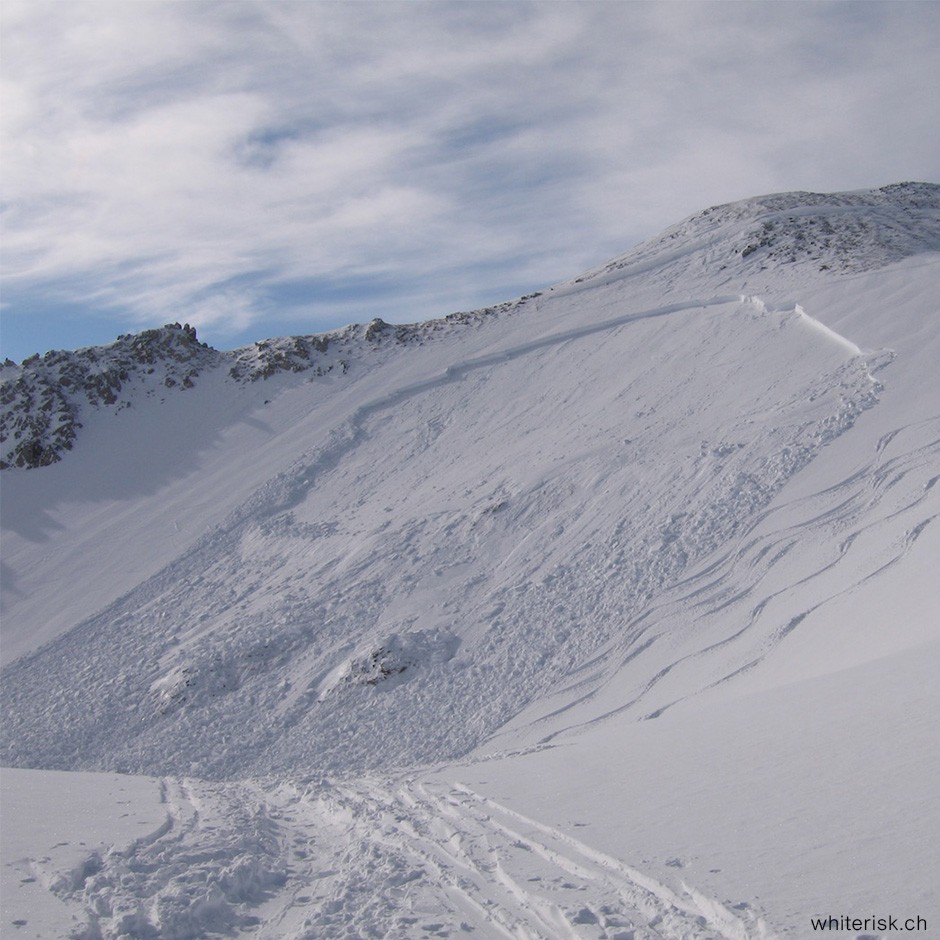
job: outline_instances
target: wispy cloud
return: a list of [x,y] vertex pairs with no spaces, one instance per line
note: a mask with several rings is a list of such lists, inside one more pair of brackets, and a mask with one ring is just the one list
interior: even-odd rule
[[52,325],[57,307],[113,316],[116,330],[172,318],[193,321],[217,344],[289,328],[312,330],[353,318],[416,319],[499,299],[578,272],[705,205],[773,190],[854,188],[910,178],[937,179],[940,153],[936,98],[940,9],[936,4],[540,3],[6,2],[3,9],[3,109],[4,343],[14,324]]

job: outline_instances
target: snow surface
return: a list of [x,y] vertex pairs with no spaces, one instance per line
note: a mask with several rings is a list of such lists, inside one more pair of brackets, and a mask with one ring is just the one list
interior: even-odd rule
[[113,845],[140,846],[164,836],[168,818],[162,805],[158,781],[131,776],[4,769],[0,779],[0,806],[2,810],[2,868],[0,872],[0,916],[4,935],[43,938],[69,935],[73,929],[83,930],[87,922],[82,910],[75,911],[65,902],[69,895],[80,889],[102,868]]
[[[940,465],[940,340],[936,304],[940,258],[940,186],[906,184],[861,194],[783,194],[705,211],[604,267],[518,303],[430,326],[350,328],[330,346],[312,338],[207,357],[186,391],[131,376],[111,406],[76,405],[83,426],[60,463],[4,473],[3,762],[26,770],[4,772],[3,862],[74,873],[46,896],[82,925],[75,936],[434,937],[809,937],[811,916],[921,916],[936,931],[938,862],[937,627],[936,575]],[[148,840],[110,829],[104,794],[93,827],[114,850],[49,865],[23,811],[9,832],[6,781],[32,779],[41,794],[94,772],[122,772],[141,820],[163,815]]]

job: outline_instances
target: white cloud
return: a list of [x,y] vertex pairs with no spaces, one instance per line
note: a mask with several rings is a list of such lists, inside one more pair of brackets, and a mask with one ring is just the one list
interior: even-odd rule
[[504,285],[535,286],[567,276],[708,204],[780,189],[841,189],[938,176],[937,56],[940,8],[932,4],[544,3],[31,3],[6,3],[3,12],[4,261],[8,317],[42,307],[42,297],[111,310],[117,319],[151,323],[169,315],[208,327],[221,339],[271,315],[276,299],[308,311],[318,305],[284,300],[284,284],[347,283],[344,300],[321,303],[323,313],[355,312],[358,285],[390,315],[446,313]]

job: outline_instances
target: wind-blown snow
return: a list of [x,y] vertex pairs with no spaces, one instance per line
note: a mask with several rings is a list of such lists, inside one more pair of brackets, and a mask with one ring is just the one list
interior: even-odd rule
[[[927,746],[929,704],[904,677],[930,673],[938,656],[932,580],[940,472],[940,335],[935,314],[940,241],[940,186],[906,184],[867,193],[765,197],[704,212],[597,271],[502,308],[414,327],[363,326],[221,354],[202,347],[187,389],[131,368],[109,405],[78,399],[67,407],[81,425],[56,463],[4,473],[4,762],[20,767],[162,775],[170,828],[153,842],[109,856],[99,875],[62,896],[72,909],[97,912],[87,935],[193,936],[236,927],[264,936],[440,936],[474,926],[483,936],[727,938],[809,934],[809,919],[841,904],[931,918],[927,877],[939,833],[913,815],[936,795],[936,747]],[[864,872],[845,861],[872,840],[891,866]],[[752,806],[741,833],[728,824],[730,806]],[[38,380],[24,363],[14,380],[32,389]],[[136,878],[137,863],[167,880]],[[906,852],[916,874],[895,870]],[[72,367],[58,354],[44,369]]]

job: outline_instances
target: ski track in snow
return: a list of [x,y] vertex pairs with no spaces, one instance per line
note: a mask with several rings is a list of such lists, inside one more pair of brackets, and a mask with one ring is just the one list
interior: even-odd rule
[[110,940],[124,935],[179,940],[235,931],[259,938],[301,940],[384,938],[394,940],[471,935],[514,940],[756,940],[771,937],[762,921],[742,906],[737,913],[685,884],[679,892],[554,828],[530,819],[460,785],[366,778],[301,787],[291,785],[211,784],[176,778],[161,782],[168,815],[166,826],[125,850],[94,857],[68,879],[60,878],[53,888],[65,902],[81,908],[85,924],[72,933],[73,940]]
[[[846,479],[824,491],[791,502],[781,501],[755,518],[749,530],[770,529],[766,534],[743,538],[668,589],[625,631],[625,637],[582,665],[580,678],[566,688],[566,694],[581,692],[564,705],[540,717],[534,725],[550,722],[561,726],[539,739],[544,744],[638,707],[678,667],[706,658],[737,644],[735,659],[743,664],[703,686],[702,691],[724,683],[762,663],[784,639],[810,615],[903,561],[927,526],[940,515],[933,472],[940,460],[940,438],[931,437],[940,430],[940,416],[917,427],[899,428],[882,436],[869,463]],[[606,709],[584,721],[559,721],[567,712],[588,706],[611,681],[623,682],[624,668],[652,648],[662,636],[656,626],[692,614],[699,623],[720,614],[731,633],[670,661],[653,673],[633,695],[612,709]],[[775,584],[775,566],[799,544],[804,557],[816,560],[802,577]],[[908,431],[927,442],[888,457],[889,444]],[[682,699],[667,699],[644,716],[655,719]],[[802,521],[779,528],[772,526],[776,517],[790,518],[795,510]],[[860,545],[866,540],[883,547],[877,556]],[[810,548],[813,543],[823,548],[817,556]],[[800,606],[795,610],[787,604],[791,597]]]
[[161,792],[167,815],[166,823],[149,837],[135,842],[129,847],[91,856],[75,873],[52,881],[52,890],[67,904],[82,909],[85,925],[70,934],[71,940],[107,940],[122,936],[176,940],[253,929],[259,922],[252,909],[283,887],[287,877],[280,831],[250,784],[205,784],[192,780],[167,778],[161,781]]

